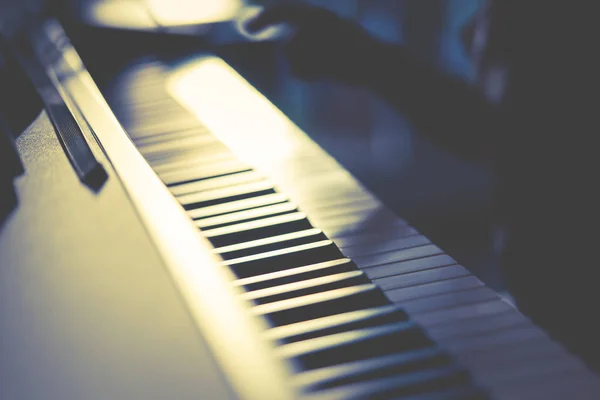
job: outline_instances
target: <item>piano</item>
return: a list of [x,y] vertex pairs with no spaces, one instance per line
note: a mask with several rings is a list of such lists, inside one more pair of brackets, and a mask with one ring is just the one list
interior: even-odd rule
[[[406,221],[399,218],[220,57],[203,51],[177,60],[148,56],[131,61],[111,83],[100,90],[57,20],[49,20],[29,32],[23,45],[32,51],[16,51],[31,76],[45,75],[36,82],[47,108],[16,142],[26,173],[16,181],[18,205],[0,230],[0,308],[1,392],[3,400],[70,399],[402,399],[406,400],[487,399],[600,399],[600,381],[593,371]],[[106,172],[93,186],[78,171],[76,153]]]

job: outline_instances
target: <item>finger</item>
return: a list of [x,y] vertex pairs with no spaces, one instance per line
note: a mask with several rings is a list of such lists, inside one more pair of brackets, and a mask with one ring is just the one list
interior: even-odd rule
[[284,23],[292,25],[296,27],[302,27],[309,21],[310,21],[315,12],[315,7],[298,4],[283,4],[268,8],[263,12],[246,24],[246,29],[251,32],[257,32],[269,26]]

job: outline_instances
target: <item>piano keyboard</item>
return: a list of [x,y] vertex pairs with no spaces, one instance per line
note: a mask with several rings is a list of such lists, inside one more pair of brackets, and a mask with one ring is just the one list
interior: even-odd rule
[[[260,143],[261,153],[248,156],[246,142],[260,139],[249,135],[254,130],[232,132],[233,138],[219,137],[218,126],[203,120],[167,89],[171,68],[154,60],[134,64],[105,91],[109,104],[140,152],[222,259],[221,267],[231,270],[240,297],[250,304],[253,316],[266,322],[265,338],[275,344],[275,357],[292,370],[290,381],[300,397],[326,399],[529,399],[600,398],[600,388],[596,376],[498,295],[410,225],[388,210],[333,160],[299,131],[289,134],[292,151],[270,146],[269,142]],[[229,119],[236,119],[241,102],[234,92],[213,100],[231,103]],[[232,70],[232,78],[223,91],[249,88]]]

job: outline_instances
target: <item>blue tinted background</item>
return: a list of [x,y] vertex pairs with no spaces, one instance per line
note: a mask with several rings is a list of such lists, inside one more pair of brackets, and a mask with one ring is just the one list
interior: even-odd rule
[[[500,289],[497,276],[493,272],[496,258],[492,250],[491,183],[487,172],[437,148],[420,137],[402,116],[366,90],[323,82],[302,82],[292,76],[283,58],[275,57],[271,64],[263,62],[254,70],[262,79],[247,75],[273,102],[402,217],[408,220],[463,264],[469,267],[487,282]],[[466,81],[470,81],[474,78],[471,65],[460,41],[460,31],[481,4],[483,0],[307,0],[358,22],[380,38],[407,46],[421,57]]]

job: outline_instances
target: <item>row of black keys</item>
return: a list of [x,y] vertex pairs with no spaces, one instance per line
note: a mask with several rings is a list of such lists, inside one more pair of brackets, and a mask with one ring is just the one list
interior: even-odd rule
[[[139,148],[185,209],[238,278],[235,284],[246,289],[243,297],[255,304],[254,314],[264,316],[273,328],[266,335],[280,343],[279,355],[291,361],[299,373],[295,383],[307,392],[329,390],[329,395],[346,397],[347,393],[359,397],[418,394],[423,391],[433,398],[482,398],[481,394],[471,388],[467,373],[454,365],[450,357],[437,349],[424,332],[408,319],[404,311],[392,305],[378,288],[319,230],[314,228],[304,214],[250,167],[232,157],[228,158],[226,148],[217,153],[218,143],[195,149],[188,147],[192,140],[178,140],[179,144],[185,143],[185,151],[173,144],[176,139],[172,133],[160,140],[155,137],[136,140]],[[331,224],[344,223],[346,213],[339,203],[332,202]],[[427,242],[423,237],[411,236],[415,246]]]
[[[134,82],[134,97],[112,105],[124,126],[144,156],[223,259],[223,266],[232,270],[238,279],[233,284],[243,290],[241,296],[253,304],[252,313],[267,320],[271,328],[264,335],[276,343],[279,356],[291,362],[296,371],[293,382],[303,394],[327,398],[479,399],[485,397],[471,385],[468,374],[454,364],[452,358],[437,348],[422,330],[411,321],[403,310],[392,304],[370,278],[384,275],[394,257],[416,258],[441,254],[440,250],[400,220],[396,225],[392,236],[403,253],[384,251],[374,254],[368,253],[363,243],[381,239],[380,233],[357,231],[336,235],[337,246],[319,229],[315,229],[304,214],[269,182],[236,156],[165,93],[161,76],[151,82],[140,85]],[[301,204],[319,209],[319,215],[328,217],[318,225],[324,229],[347,225],[358,215],[372,205],[367,197],[342,198],[331,196],[317,178],[324,172],[318,162],[307,162],[306,167],[315,170],[315,179],[306,182],[306,191],[312,196]],[[345,255],[361,257],[361,265],[372,264],[369,277],[340,252],[342,247]]]

